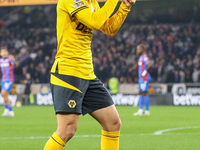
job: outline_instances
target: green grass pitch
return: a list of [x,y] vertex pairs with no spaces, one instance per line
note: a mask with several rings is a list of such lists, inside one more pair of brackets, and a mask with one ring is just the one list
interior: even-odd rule
[[[120,141],[120,150],[200,150],[200,107],[164,106],[151,106],[151,116],[133,116],[133,112],[136,112],[138,108],[136,108],[129,106],[117,106],[122,122]],[[42,150],[48,138],[56,130],[56,117],[54,114],[53,106],[24,106],[17,108],[16,106],[14,109],[16,117],[12,118],[4,118],[0,117],[0,150]],[[100,141],[101,127],[93,118],[88,115],[84,116],[81,116],[79,122],[78,129],[75,136],[68,142],[64,150],[100,150]],[[155,131],[159,131],[160,135],[155,135]],[[3,112],[3,106],[0,106],[0,111]]]

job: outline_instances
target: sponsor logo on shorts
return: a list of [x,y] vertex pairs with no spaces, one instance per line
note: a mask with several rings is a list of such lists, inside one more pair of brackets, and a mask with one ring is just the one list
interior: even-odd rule
[[75,100],[70,100],[68,103],[69,107],[71,108],[75,108],[76,104]]
[[73,5],[75,6],[73,7],[77,8],[84,5],[84,3],[82,2],[80,2]]

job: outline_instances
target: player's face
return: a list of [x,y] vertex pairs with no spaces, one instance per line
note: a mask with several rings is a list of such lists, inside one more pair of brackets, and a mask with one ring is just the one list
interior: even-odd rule
[[8,51],[4,49],[1,50],[1,55],[3,58],[7,58],[8,56]]
[[139,46],[137,46],[137,55],[140,55],[138,56],[142,55],[143,51],[141,47]]

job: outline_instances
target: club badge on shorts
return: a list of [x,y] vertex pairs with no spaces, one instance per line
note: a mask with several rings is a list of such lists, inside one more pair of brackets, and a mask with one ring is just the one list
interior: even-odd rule
[[75,108],[76,104],[75,100],[70,100],[68,103],[69,107],[71,108]]

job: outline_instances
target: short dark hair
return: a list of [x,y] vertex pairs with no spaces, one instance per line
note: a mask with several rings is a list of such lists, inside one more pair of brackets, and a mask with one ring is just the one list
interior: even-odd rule
[[137,45],[144,51],[146,51],[147,48],[146,47],[144,44],[139,44],[141,45]]
[[4,50],[8,51],[7,48],[1,48],[0,51]]

